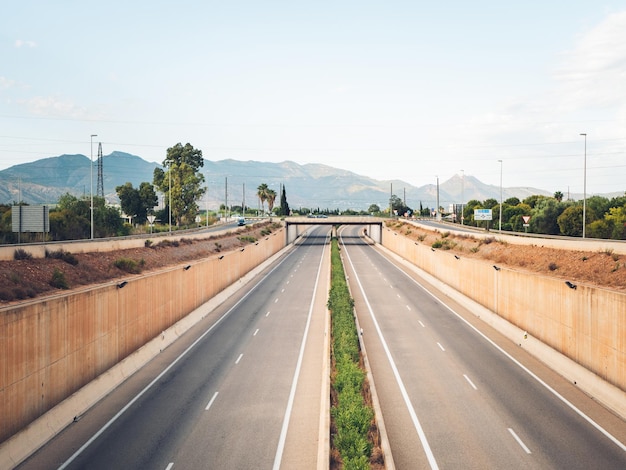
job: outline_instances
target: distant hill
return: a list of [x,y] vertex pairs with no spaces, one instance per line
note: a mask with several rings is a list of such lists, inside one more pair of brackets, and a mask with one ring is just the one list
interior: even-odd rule
[[[205,160],[202,170],[208,183],[208,197],[199,204],[203,210],[207,203],[212,210],[224,203],[227,196],[229,205],[240,205],[245,201],[246,206],[259,207],[255,189],[263,182],[278,193],[284,184],[289,204],[293,208],[305,207],[313,209],[346,209],[365,210],[372,204],[387,207],[391,191],[413,208],[435,207],[437,198],[437,184],[415,187],[401,180],[381,181],[318,163],[301,165],[290,161],[275,163],[227,159],[218,161]],[[81,154],[52,157],[14,166],[0,172],[0,203],[13,203],[21,199],[29,204],[56,203],[61,195],[68,193],[78,196],[89,196],[91,191],[90,177],[91,173],[90,158]],[[137,188],[141,182],[152,182],[154,169],[162,165],[146,161],[135,155],[116,151],[103,157],[103,185],[105,197],[111,204],[118,201],[115,188],[127,182]],[[500,187],[484,184],[474,177],[456,175],[439,185],[439,202],[444,208],[453,203],[475,199],[482,201],[489,198],[500,199]],[[546,191],[527,187],[521,188],[503,188],[502,198],[517,197],[521,200],[531,195],[552,195]],[[94,157],[93,168],[93,191],[95,195],[97,186],[97,165]]]

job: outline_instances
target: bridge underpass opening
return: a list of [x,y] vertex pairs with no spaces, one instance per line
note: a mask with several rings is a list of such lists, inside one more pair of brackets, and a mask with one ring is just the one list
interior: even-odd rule
[[359,216],[330,216],[328,217],[290,217],[285,219],[287,242],[289,244],[294,242],[301,234],[305,230],[301,227],[312,225],[329,225],[333,226],[350,225],[360,225],[366,227],[367,234],[371,239],[377,243],[382,243],[382,227],[385,219],[377,217]]

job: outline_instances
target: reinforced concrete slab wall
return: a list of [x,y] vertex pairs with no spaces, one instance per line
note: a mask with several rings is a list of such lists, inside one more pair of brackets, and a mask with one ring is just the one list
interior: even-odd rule
[[125,278],[127,283],[122,289],[117,286],[118,281],[47,298],[0,309],[0,443],[156,336],[230,285],[284,247],[286,238],[283,228],[255,244],[246,246],[244,251],[224,252],[222,258],[214,256],[157,272]]
[[452,253],[432,248],[388,231],[383,238],[384,246],[461,293],[494,312],[620,389],[626,392],[626,294],[614,291],[582,285],[571,288],[562,280],[513,270],[502,267],[495,268],[491,263],[462,257],[456,258]]

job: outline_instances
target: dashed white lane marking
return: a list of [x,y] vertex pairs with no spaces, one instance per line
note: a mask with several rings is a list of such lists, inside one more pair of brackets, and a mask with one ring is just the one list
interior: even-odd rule
[[437,344],[442,351],[445,351],[445,349],[438,341]]
[[270,311],[268,311],[265,316],[268,317],[270,313]]
[[421,326],[425,328],[425,326],[422,321],[418,320],[418,322]]
[[277,303],[278,302],[278,298],[276,298],[274,302],[275,303]]
[[477,388],[473,382],[471,380],[465,373],[463,376],[474,390],[477,390]]
[[531,454],[531,452],[530,450],[518,436],[514,431],[512,428],[508,428],[509,431],[514,438],[522,448],[527,454]]
[[411,309],[410,305],[406,305],[407,310],[410,311],[411,311]]
[[174,464],[175,463],[171,462],[167,465],[166,470],[171,470]]
[[256,336],[259,331],[258,327],[253,334],[253,336]]
[[243,352],[242,354],[240,354],[235,363],[236,364],[238,364],[243,356]]
[[205,408],[205,410],[209,410],[209,409],[217,397],[219,392],[215,392],[214,394],[208,403]]
[[285,289],[283,288],[281,291],[281,293],[284,293]]

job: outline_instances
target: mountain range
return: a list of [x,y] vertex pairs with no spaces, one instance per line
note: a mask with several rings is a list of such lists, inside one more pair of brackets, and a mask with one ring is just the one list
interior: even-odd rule
[[[257,187],[265,183],[278,194],[277,204],[280,200],[280,191],[284,186],[290,208],[367,210],[372,203],[382,208],[388,206],[390,194],[394,194],[412,208],[435,207],[437,199],[437,183],[417,187],[401,180],[379,181],[353,172],[319,164],[300,164],[290,161],[278,163],[233,160],[205,161],[201,170],[208,184],[208,193],[200,204],[201,208],[216,209],[220,204],[258,206]],[[45,158],[33,162],[16,165],[0,171],[0,203],[11,204],[20,200],[29,204],[54,204],[65,192],[79,197],[97,193],[98,177],[97,160],[92,163],[89,157],[79,154]],[[467,174],[463,176],[457,175],[439,184],[439,202],[442,207],[475,199],[483,201],[489,198],[499,200],[502,188],[502,198],[516,197],[521,200],[532,195],[553,195],[545,190],[526,187],[501,187],[482,183],[474,177]],[[161,165],[124,152],[116,151],[102,157],[102,185],[106,200],[111,203],[118,203],[115,187],[129,182],[136,188],[143,182],[152,182],[154,169]]]

